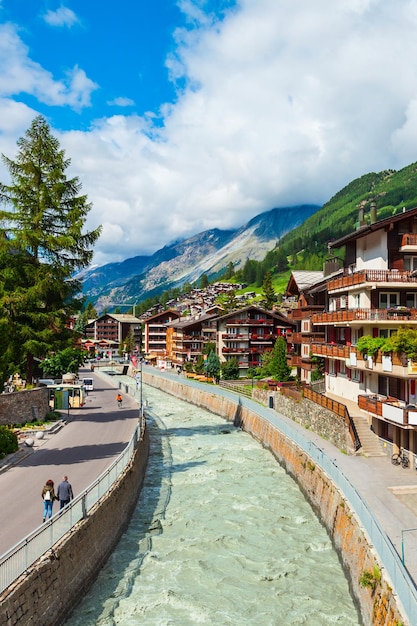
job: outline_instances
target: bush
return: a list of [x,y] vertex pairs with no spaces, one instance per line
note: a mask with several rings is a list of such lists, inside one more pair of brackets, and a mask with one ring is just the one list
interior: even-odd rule
[[18,441],[17,436],[11,429],[6,426],[0,426],[0,458],[3,458],[7,455],[17,451],[18,449]]

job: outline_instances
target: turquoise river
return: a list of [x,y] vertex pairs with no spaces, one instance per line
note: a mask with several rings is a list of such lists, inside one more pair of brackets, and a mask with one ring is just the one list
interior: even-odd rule
[[144,385],[144,392],[151,442],[150,458],[145,482],[129,527],[93,586],[67,622],[65,626],[183,626],[200,625],[306,626],[358,625],[362,623],[350,594],[347,580],[328,536],[295,482],[287,475],[272,455],[250,436],[217,416]]

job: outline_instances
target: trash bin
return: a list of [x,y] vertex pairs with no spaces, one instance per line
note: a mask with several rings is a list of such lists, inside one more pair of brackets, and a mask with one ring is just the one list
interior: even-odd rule
[[273,396],[269,396],[269,408],[274,408],[274,400]]
[[118,387],[120,390],[122,388],[122,384],[119,380]]

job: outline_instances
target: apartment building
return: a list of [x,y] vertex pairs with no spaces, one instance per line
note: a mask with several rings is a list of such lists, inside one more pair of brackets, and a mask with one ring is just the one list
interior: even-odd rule
[[87,340],[87,346],[96,346],[99,351],[111,352],[111,356],[117,354],[130,332],[132,332],[138,350],[140,349],[141,341],[141,323],[139,319],[133,315],[129,314],[110,314],[106,313],[93,320],[86,325],[85,333]]
[[[320,340],[310,342],[310,355],[325,358],[325,390],[342,398],[354,400],[369,418],[373,429],[383,439],[417,453],[417,405],[416,390],[417,368],[405,354],[377,352],[371,355],[359,352],[357,345],[361,337],[388,338],[400,328],[417,328],[417,208],[377,221],[376,208],[372,205],[368,221],[361,208],[356,231],[328,245],[332,252],[345,249],[343,268],[330,273],[321,280],[305,288],[300,305],[299,323],[304,323],[303,304],[307,301],[311,307],[322,307],[322,311],[311,309],[308,315],[311,331],[320,333]],[[302,361],[299,368],[304,369]]]
[[172,322],[180,319],[181,315],[179,311],[170,309],[160,312],[144,320],[143,342],[144,352],[147,358],[153,359],[171,357],[172,353],[173,330],[172,328],[167,332],[168,325]]
[[246,377],[248,369],[260,367],[263,353],[273,349],[277,337],[281,336],[285,337],[293,328],[293,323],[286,317],[277,312],[269,311],[255,305],[251,305],[217,318],[217,351],[222,363],[233,357],[237,358],[239,365],[240,377]]

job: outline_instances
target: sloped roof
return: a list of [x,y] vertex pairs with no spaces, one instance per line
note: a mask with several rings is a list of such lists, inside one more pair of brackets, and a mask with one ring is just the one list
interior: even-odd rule
[[323,280],[324,276],[324,271],[304,271],[300,270],[298,271],[293,271],[289,282],[294,282],[297,288],[300,293],[308,289],[315,284]]

